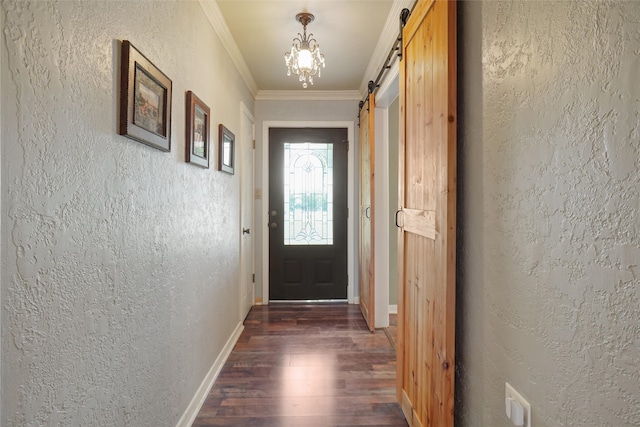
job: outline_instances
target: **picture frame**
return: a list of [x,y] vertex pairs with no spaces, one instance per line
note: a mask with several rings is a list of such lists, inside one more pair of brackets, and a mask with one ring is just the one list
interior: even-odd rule
[[219,143],[218,170],[231,174],[234,174],[235,153],[235,135],[221,123],[219,126]]
[[206,104],[191,91],[186,91],[186,162],[205,168],[209,168],[210,158],[210,109]]
[[120,134],[129,138],[166,152],[171,151],[171,117],[172,81],[127,40],[123,40],[121,48],[120,102]]

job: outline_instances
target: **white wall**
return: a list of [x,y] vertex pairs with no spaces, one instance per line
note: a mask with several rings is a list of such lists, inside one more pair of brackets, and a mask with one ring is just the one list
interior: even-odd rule
[[[256,134],[256,169],[255,173],[256,179],[256,190],[262,192],[263,186],[262,178],[264,165],[269,161],[263,157],[263,132],[264,122],[275,121],[303,122],[307,121],[342,122],[354,122],[355,143],[351,144],[350,149],[355,149],[355,158],[357,158],[357,134],[358,100],[315,101],[289,100],[259,100],[255,102]],[[263,282],[266,272],[262,269],[263,251],[263,233],[258,233],[254,236],[256,251],[256,298],[263,299]],[[259,231],[267,220],[268,206],[268,194],[263,192],[262,199],[256,201],[254,219]],[[357,289],[357,277],[350,273],[350,283]],[[357,194],[351,194],[352,199],[357,201]],[[357,171],[353,172],[357,177]]]
[[[184,163],[185,91],[192,90],[211,107],[212,129],[221,122],[238,135],[240,101],[253,108],[252,98],[197,2],[22,1],[2,3],[4,27],[2,47],[2,223],[2,310],[2,425],[175,425],[240,320],[238,310],[239,223],[239,177],[201,168]],[[117,134],[119,40],[128,39],[173,80],[172,151],[165,154]]]
[[504,413],[504,384],[507,380],[532,403],[534,426],[640,426],[640,322],[640,92],[640,2],[580,2],[472,1],[459,4],[460,75],[459,242],[458,310],[457,425],[511,426]]

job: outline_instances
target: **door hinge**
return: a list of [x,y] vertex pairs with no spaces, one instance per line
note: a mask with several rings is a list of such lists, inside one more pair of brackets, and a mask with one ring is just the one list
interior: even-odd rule
[[252,283],[255,283],[255,274],[256,273],[252,274]]
[[252,142],[253,144],[253,149],[257,148],[256,147],[256,142],[254,138]]

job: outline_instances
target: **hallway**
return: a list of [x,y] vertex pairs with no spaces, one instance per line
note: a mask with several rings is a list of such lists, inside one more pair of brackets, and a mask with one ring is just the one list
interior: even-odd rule
[[251,426],[272,427],[297,426],[301,427],[356,426],[407,426],[395,397],[395,354],[385,333],[379,330],[370,334],[357,305],[295,305],[273,304],[253,307],[245,322],[245,328],[192,426]]

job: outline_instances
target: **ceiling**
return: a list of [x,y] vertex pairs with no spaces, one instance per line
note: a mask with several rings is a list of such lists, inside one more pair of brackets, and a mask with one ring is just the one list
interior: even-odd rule
[[[400,10],[413,4],[412,0],[215,0],[215,5],[206,0],[201,0],[210,19],[254,95],[284,91],[326,92],[339,91],[364,94],[368,80],[375,80],[398,34]],[[325,57],[326,65],[319,78],[314,78],[314,84],[303,90],[297,76],[287,76],[284,55],[291,47],[293,38],[304,29],[294,16],[301,12],[311,12],[316,19],[307,26],[307,33],[313,33]],[[211,11],[219,16],[211,18]]]

